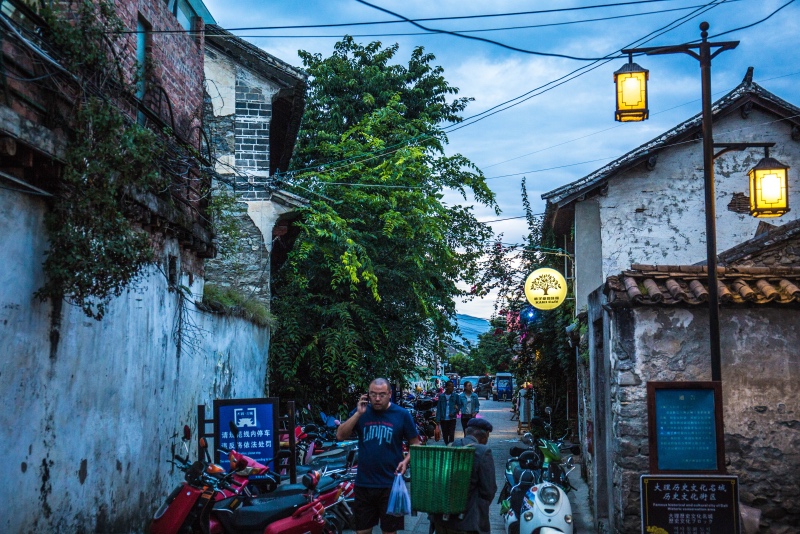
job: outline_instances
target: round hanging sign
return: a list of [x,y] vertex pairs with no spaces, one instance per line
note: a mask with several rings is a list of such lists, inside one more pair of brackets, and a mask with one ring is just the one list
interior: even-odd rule
[[529,275],[525,283],[524,291],[528,301],[537,309],[546,310],[554,309],[561,305],[565,299],[567,294],[567,284],[565,279],[562,274],[555,270],[550,268],[542,268],[535,271]]

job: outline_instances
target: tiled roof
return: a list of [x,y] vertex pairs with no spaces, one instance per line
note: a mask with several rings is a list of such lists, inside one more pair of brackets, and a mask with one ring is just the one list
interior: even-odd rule
[[[660,306],[681,305],[705,305],[708,300],[707,271],[705,266],[658,266],[634,264],[631,269],[607,278],[604,291],[611,306],[656,305]],[[719,267],[717,273],[720,305],[755,304],[789,304],[800,305],[800,267]]]
[[719,254],[718,259],[720,265],[729,265],[757,255],[767,250],[775,248],[776,246],[800,235],[800,218],[780,226],[765,225],[768,231],[762,232],[758,232],[754,238],[733,247]]
[[[658,151],[667,145],[689,138],[700,130],[702,123],[702,114],[700,113],[588,175],[568,184],[542,194],[542,199],[561,207],[592,190],[602,186],[611,176],[631,168],[656,155]],[[742,82],[730,92],[712,104],[712,113],[715,118],[723,112],[749,98],[755,102],[785,116],[796,123],[800,114],[800,109],[766,90],[752,80],[754,68],[750,67]],[[700,142],[699,138],[695,141]]]

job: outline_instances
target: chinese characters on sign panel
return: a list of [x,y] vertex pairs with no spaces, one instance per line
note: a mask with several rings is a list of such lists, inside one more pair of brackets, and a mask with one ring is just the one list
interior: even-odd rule
[[711,471],[717,469],[717,460],[715,418],[714,391],[698,389],[664,389],[656,391],[656,423],[658,463],[658,469],[664,471]]
[[735,534],[739,532],[738,488],[736,476],[684,475],[643,475],[640,482],[642,499],[642,532],[664,532],[668,534],[707,534],[726,533]]
[[[215,420],[215,442],[221,447],[227,449],[234,449],[260,463],[268,466],[272,469],[274,465],[273,459],[279,445],[276,439],[277,412],[278,400],[271,398],[247,399],[214,400]],[[217,452],[215,454],[216,462],[226,468],[230,468],[228,457]],[[235,423],[238,428],[238,445],[233,433],[230,429],[230,422]]]

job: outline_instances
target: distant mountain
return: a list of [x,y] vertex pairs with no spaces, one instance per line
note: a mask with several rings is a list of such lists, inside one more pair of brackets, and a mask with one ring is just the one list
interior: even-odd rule
[[457,314],[456,317],[458,327],[461,331],[463,340],[467,341],[474,346],[478,344],[478,336],[486,332],[490,329],[490,324],[488,320],[467,315],[461,314]]

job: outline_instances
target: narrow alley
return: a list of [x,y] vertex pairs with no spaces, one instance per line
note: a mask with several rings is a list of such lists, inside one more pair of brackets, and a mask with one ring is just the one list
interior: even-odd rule
[[[504,482],[505,463],[509,457],[509,451],[519,439],[517,432],[517,422],[511,420],[511,406],[509,402],[491,401],[482,400],[480,414],[493,424],[494,429],[489,439],[489,444],[494,458],[497,484],[499,494]],[[580,465],[570,475],[571,484],[578,490],[568,493],[572,507],[576,533],[593,533],[591,514],[588,505],[588,488],[580,476]],[[419,513],[418,515],[406,518],[406,531],[416,534],[429,534],[429,523],[427,514]],[[490,510],[490,517],[492,533],[499,534],[504,533],[504,526],[500,511],[500,507],[496,495]],[[459,425],[456,432],[456,437],[461,437],[462,433]],[[373,532],[379,534],[381,530],[376,527]]]

